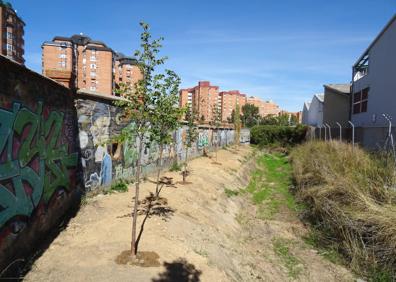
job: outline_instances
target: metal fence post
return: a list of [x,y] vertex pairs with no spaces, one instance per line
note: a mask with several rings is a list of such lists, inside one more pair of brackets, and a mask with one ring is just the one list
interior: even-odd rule
[[327,126],[329,130],[329,140],[332,141],[331,130],[331,128],[329,124],[325,123],[325,126]]
[[342,142],[342,127],[340,123],[338,122],[335,123],[339,126],[340,131],[339,132],[339,141]]
[[388,121],[388,134],[384,145],[384,149],[387,150],[388,144],[389,141],[392,149],[392,152],[396,160],[395,148],[394,143],[393,136],[391,130],[392,132],[392,119],[390,115],[382,114],[384,118]]
[[321,135],[322,127],[321,126],[317,127],[319,128],[319,138],[317,139],[321,140]]
[[327,141],[327,135],[326,128],[328,128],[324,125],[321,125],[324,127],[325,137],[325,141]]
[[354,124],[350,121],[347,122],[352,126],[352,144],[354,148],[354,144],[355,142],[354,143],[355,139],[355,128]]

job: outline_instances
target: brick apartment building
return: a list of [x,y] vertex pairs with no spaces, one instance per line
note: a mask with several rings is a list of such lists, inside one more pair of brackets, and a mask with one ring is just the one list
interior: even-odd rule
[[252,96],[247,98],[247,102],[246,103],[255,105],[255,106],[259,108],[259,112],[260,116],[264,117],[268,115],[280,115],[278,114],[282,111],[281,110],[277,104],[276,104],[272,101],[264,101],[257,97],[254,97]]
[[17,14],[10,3],[0,0],[0,54],[1,54],[21,64],[24,64],[24,38],[23,40],[24,32],[24,28],[25,24],[21,18]]
[[226,122],[230,119],[232,115],[232,111],[236,108],[236,105],[239,105],[241,114],[242,112],[242,106],[246,104],[247,101],[246,94],[242,94],[237,90],[233,90],[229,91],[226,91],[220,92],[221,101],[222,117],[222,121]]
[[48,77],[54,79],[68,87],[87,91],[91,91],[106,95],[113,95],[113,68],[114,64],[113,57],[113,50],[104,43],[100,41],[93,40],[87,36],[81,35],[74,35],[70,37],[65,37],[57,36],[51,41],[44,42],[42,46],[43,51],[42,58],[42,62],[43,74]]
[[213,108],[217,107],[221,113],[222,119],[223,122],[227,122],[231,115],[237,104],[239,104],[241,109],[244,104],[253,104],[259,108],[259,113],[261,116],[274,115],[278,115],[281,111],[278,105],[271,101],[263,101],[259,98],[255,97],[249,97],[245,94],[240,93],[238,90],[224,91],[219,93],[219,87],[210,85],[210,81],[200,81],[197,86],[190,88],[180,90],[180,94],[179,103],[182,108],[187,105],[194,108],[198,112],[200,120],[208,122],[212,119]]
[[185,89],[180,90],[180,98],[179,103],[181,107],[187,106],[192,107],[196,110],[200,120],[207,122],[211,121],[215,107],[221,112],[221,98],[219,94],[219,87],[211,85],[209,81],[200,81],[197,86],[191,88]]
[[134,58],[123,55],[125,54],[120,53],[116,53],[115,56],[115,70],[114,77],[116,86],[117,85],[121,83],[124,83],[128,85],[135,85],[139,80],[143,79],[143,76],[137,64],[137,60]]

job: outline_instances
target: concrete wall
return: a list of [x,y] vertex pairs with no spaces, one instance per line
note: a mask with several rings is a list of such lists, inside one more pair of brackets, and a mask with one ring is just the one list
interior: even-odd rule
[[343,126],[348,126],[350,101],[348,96],[337,92],[327,88],[325,88],[325,91],[323,107],[323,123],[327,123],[331,126],[336,126],[336,122],[338,122]]
[[23,257],[58,221],[73,204],[78,202],[80,192],[78,166],[78,153],[76,115],[71,93],[68,89],[1,56],[0,57],[0,270],[15,258]]
[[377,126],[386,126],[386,120],[382,117],[382,113],[389,114],[395,119],[396,117],[396,78],[396,21],[394,21],[384,34],[379,39],[369,52],[369,67],[367,75],[353,83],[353,94],[367,87],[370,87],[368,98],[368,108],[366,113],[352,114],[351,120],[358,126],[366,127]]
[[[137,153],[138,144],[139,140],[135,140],[124,143],[117,143],[112,137],[117,136],[123,127],[127,126],[126,122],[122,120],[120,109],[113,104],[117,97],[110,98],[100,97],[85,93],[80,93],[76,102],[76,106],[78,114],[79,137],[81,149],[84,184],[87,191],[91,191],[111,185],[112,182],[118,179],[130,179],[134,177],[136,169]],[[234,143],[235,133],[233,129],[221,129],[217,132],[210,128],[200,126],[198,140],[189,150],[188,157],[191,158],[202,155],[204,148],[211,151],[216,143],[219,147],[229,145]],[[174,139],[173,144],[164,148],[163,155],[163,167],[171,165],[175,160],[184,161],[186,147],[183,145],[186,138],[187,127],[185,126],[173,133]],[[152,143],[144,152],[142,163],[143,165],[143,173],[147,174],[156,170],[159,153],[159,145]],[[250,143],[250,130],[242,129],[241,134],[240,143]],[[129,125],[133,127],[133,123]]]

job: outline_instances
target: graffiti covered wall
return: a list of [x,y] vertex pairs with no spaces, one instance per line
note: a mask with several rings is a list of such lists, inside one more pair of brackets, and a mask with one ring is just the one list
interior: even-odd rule
[[51,228],[70,206],[77,201],[79,193],[78,177],[78,153],[76,115],[71,94],[68,89],[1,56],[0,57],[0,270],[11,260],[29,251],[36,241]]
[[[118,135],[127,124],[122,118],[120,109],[114,105],[114,101],[118,99],[117,97],[103,97],[87,93],[79,92],[76,101],[76,105],[78,116],[79,137],[81,149],[81,162],[83,170],[83,177],[86,191],[93,191],[100,187],[107,186],[117,179],[129,179],[134,177],[137,157],[138,140],[128,141],[132,144],[115,142],[113,137]],[[209,128],[201,127],[199,131],[198,141],[189,149],[188,157],[191,158],[202,155],[204,149],[211,151],[216,144],[219,148],[234,143],[235,133],[233,129],[221,129],[217,131]],[[173,134],[174,143],[165,147],[163,153],[163,161],[162,166],[166,167],[172,164],[176,160],[184,160],[185,156],[185,143],[187,127],[182,127]],[[149,173],[154,171],[157,167],[157,161],[159,154],[159,145],[150,143],[150,147],[145,149],[142,161],[144,173]],[[246,133],[245,135],[244,142],[246,142]],[[127,126],[133,126],[133,123]]]

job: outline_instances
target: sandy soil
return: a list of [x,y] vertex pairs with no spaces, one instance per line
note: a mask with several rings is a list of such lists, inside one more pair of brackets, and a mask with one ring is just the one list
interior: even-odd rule
[[[190,162],[191,174],[188,179],[192,184],[186,185],[176,184],[176,187],[164,187],[161,193],[161,200],[151,204],[152,208],[150,214],[145,223],[139,249],[146,257],[151,258],[156,266],[148,267],[119,264],[122,259],[119,255],[130,248],[131,220],[130,214],[132,205],[133,189],[128,192],[96,196],[88,200],[76,217],[71,220],[68,226],[54,241],[42,256],[36,261],[31,270],[25,277],[26,281],[230,281],[289,281],[291,278],[281,260],[273,250],[273,239],[282,238],[294,243],[289,248],[300,261],[302,272],[296,280],[305,281],[354,281],[353,276],[341,266],[333,265],[304,243],[300,237],[307,231],[295,215],[277,217],[273,220],[262,220],[255,218],[255,208],[251,203],[248,196],[227,197],[224,190],[241,188],[247,186],[248,176],[254,165],[251,148],[246,146],[238,149],[221,150],[218,154],[218,160],[222,165],[216,164],[209,158],[198,158]],[[147,197],[155,188],[153,183],[147,181],[142,184],[141,199]],[[180,172],[165,172],[166,177],[172,177],[174,181],[181,181]],[[138,227],[146,216],[142,207],[138,221]]]

